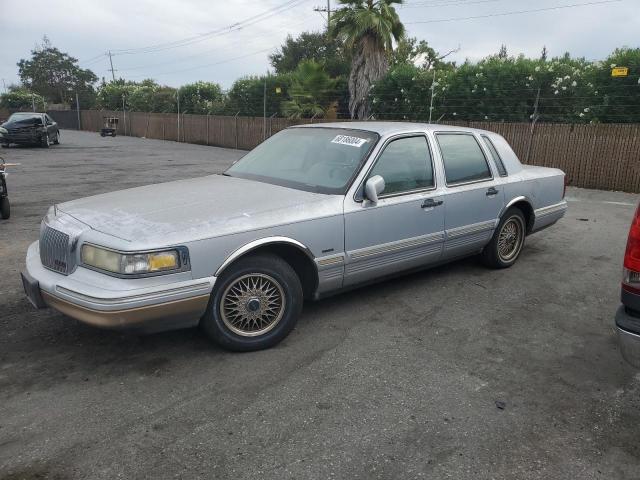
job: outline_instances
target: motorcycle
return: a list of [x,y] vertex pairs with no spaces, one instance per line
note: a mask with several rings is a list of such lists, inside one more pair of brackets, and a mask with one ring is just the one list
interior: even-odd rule
[[8,192],[6,180],[7,175],[6,170],[6,166],[15,165],[13,164],[6,164],[0,156],[0,218],[5,219],[9,219],[10,215],[10,204],[8,196]]

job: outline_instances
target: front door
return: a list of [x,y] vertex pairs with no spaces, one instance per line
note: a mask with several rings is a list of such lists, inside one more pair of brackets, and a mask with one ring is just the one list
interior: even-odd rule
[[444,207],[440,193],[437,189],[431,152],[427,138],[423,133],[391,139],[387,142],[365,179],[379,174],[385,181],[385,188],[376,203],[363,199],[345,198],[345,248],[347,255],[345,269],[344,285],[351,285],[410,268],[438,261],[441,256],[444,237]]
[[445,178],[447,186],[445,198],[445,222],[446,238],[444,248],[444,258],[451,258],[481,250],[490,240],[504,205],[504,193],[500,185],[495,182],[491,168],[475,135],[465,132],[444,132],[435,134],[444,167]]

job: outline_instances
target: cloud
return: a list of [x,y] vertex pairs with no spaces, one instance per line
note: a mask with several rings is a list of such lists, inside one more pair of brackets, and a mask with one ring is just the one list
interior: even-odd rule
[[[227,26],[284,4],[286,0],[208,0],[154,1],[150,0],[95,2],[76,0],[59,0],[53,8],[46,8],[48,15],[33,15],[34,10],[52,6],[47,2],[5,2],[0,20],[3,47],[0,53],[0,77],[10,84],[18,82],[16,62],[26,57],[45,33],[56,47],[84,61],[110,50],[138,48],[200,35]],[[439,51],[446,51],[461,45],[461,50],[453,58],[458,61],[475,60],[498,51],[501,44],[506,44],[510,54],[538,55],[545,44],[553,56],[566,52],[591,59],[603,58],[618,46],[639,46],[633,35],[640,30],[640,18],[635,0],[625,0],[615,3],[501,17],[406,26],[410,35],[426,40]],[[117,74],[132,80],[153,78],[161,83],[175,86],[199,80],[217,81],[227,88],[237,77],[264,73],[269,67],[268,54],[279,46],[289,33],[295,35],[306,30],[322,31],[327,20],[312,10],[319,0],[302,0],[281,13],[237,31],[223,33],[185,47],[137,55],[115,55],[113,59]],[[406,22],[466,16],[538,8],[578,2],[543,0],[534,3],[509,0],[474,1],[470,0],[407,0],[407,7],[416,4],[416,8],[399,8],[401,19]],[[102,56],[87,64],[99,77],[110,77],[108,57]]]

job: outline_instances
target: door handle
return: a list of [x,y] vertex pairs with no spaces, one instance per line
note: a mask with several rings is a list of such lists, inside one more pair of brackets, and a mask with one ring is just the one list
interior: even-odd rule
[[486,195],[489,196],[495,195],[499,193],[499,189],[498,191],[495,187],[491,187],[487,190]]
[[434,200],[433,198],[429,198],[424,200],[421,206],[421,208],[425,209],[426,208],[430,208],[438,206],[443,204],[443,200]]

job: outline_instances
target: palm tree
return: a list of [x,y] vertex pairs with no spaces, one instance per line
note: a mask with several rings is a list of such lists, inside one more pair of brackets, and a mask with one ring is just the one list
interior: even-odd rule
[[290,100],[283,102],[282,107],[283,113],[290,118],[324,117],[327,111],[335,101],[332,102],[331,96],[337,82],[328,75],[325,71],[323,66],[313,60],[306,60],[299,63],[297,68],[292,75],[292,83],[289,89]]
[[367,98],[371,86],[385,75],[389,68],[388,59],[388,53],[393,49],[393,41],[399,41],[404,35],[405,30],[393,5],[402,4],[404,0],[338,0],[345,7],[336,11],[331,17],[331,27],[333,35],[344,42],[347,47],[353,50],[352,64],[349,79],[349,88],[350,96],[349,107],[352,118],[366,119],[369,115],[369,104]]

